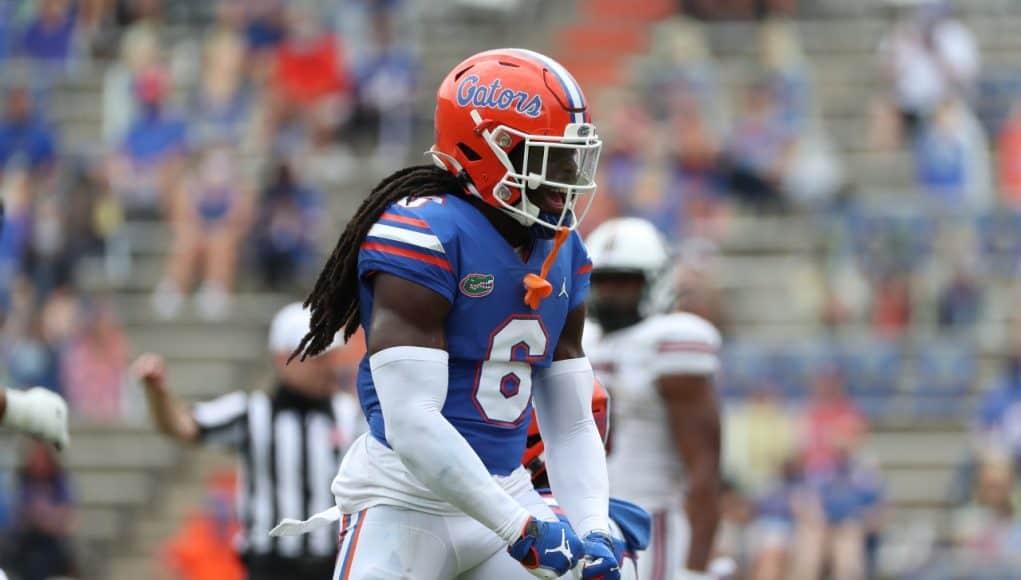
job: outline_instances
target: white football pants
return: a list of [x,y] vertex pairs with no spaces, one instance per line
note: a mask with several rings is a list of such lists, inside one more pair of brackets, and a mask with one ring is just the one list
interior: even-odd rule
[[684,511],[680,505],[675,508],[652,511],[652,523],[651,538],[648,548],[642,552],[637,561],[638,577],[642,580],[674,580],[685,567],[690,538],[690,528]]
[[[375,506],[354,514],[344,515],[341,523],[340,546],[333,580],[535,580],[533,576],[507,553],[505,543],[490,530],[469,516],[442,516],[391,506]],[[557,519],[545,502],[533,489],[514,498],[539,519],[553,522]],[[635,580],[637,573],[634,561],[629,559],[621,564],[622,580]],[[580,579],[580,566],[562,578],[566,580]],[[616,526],[611,524],[614,534],[620,534]]]
[[[476,580],[509,579],[535,580],[533,576],[508,554],[503,540],[476,520],[466,515],[440,516],[398,507],[384,505],[372,507],[354,514],[344,515],[341,523],[340,548],[333,580]],[[557,518],[533,489],[514,498],[539,519],[554,522]]]

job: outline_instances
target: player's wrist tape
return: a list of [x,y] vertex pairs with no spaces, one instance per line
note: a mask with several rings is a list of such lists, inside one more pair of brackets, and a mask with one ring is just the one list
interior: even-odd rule
[[677,580],[714,580],[714,576],[707,572],[695,571],[689,569],[685,569],[680,572]]

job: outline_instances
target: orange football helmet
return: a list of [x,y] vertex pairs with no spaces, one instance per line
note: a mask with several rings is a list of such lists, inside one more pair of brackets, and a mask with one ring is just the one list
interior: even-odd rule
[[[544,447],[535,413],[533,409],[529,427],[526,446],[522,459],[522,464],[531,472],[533,479],[545,472]],[[592,400],[592,407],[593,417],[600,435],[605,446],[609,439],[610,399],[607,391],[597,379],[594,384]]]
[[[469,192],[512,216],[525,226],[537,224],[553,230],[578,227],[590,205],[596,188],[595,177],[601,143],[591,122],[589,108],[579,85],[564,67],[547,56],[526,49],[499,49],[479,53],[458,64],[444,79],[438,90],[435,117],[435,143],[430,151],[435,163],[465,180]],[[526,189],[537,189],[543,185],[565,193],[564,206],[559,215],[545,214],[526,196]],[[551,155],[569,156],[570,175],[547,175]],[[575,207],[581,198],[587,199],[584,208]],[[522,158],[515,166],[515,160],[520,146]]]

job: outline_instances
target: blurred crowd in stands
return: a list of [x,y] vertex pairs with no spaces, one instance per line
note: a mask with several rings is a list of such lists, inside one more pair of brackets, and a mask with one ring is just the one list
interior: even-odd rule
[[[184,312],[193,294],[196,315],[218,321],[229,313],[240,266],[257,273],[257,288],[291,290],[307,281],[326,236],[326,192],[351,181],[356,153],[366,154],[378,172],[402,165],[410,147],[417,79],[416,48],[407,34],[396,34],[406,17],[398,0],[363,0],[341,3],[224,0],[210,4],[211,22],[172,22],[170,3],[154,0],[47,0],[40,2],[0,1],[0,55],[5,69],[0,126],[0,175],[6,212],[0,246],[0,311],[5,331],[0,347],[4,384],[42,384],[68,396],[75,411],[88,420],[107,421],[120,417],[119,388],[128,352],[118,308],[101,289],[147,284],[153,275],[158,281],[150,305],[161,318],[172,318]],[[166,264],[133,263],[131,255],[145,252],[133,244],[158,244],[170,249]],[[133,235],[128,223],[162,221],[164,235]],[[92,121],[99,122],[99,136],[80,128]]]
[[[841,90],[835,74],[825,77],[834,88],[818,81],[795,22],[779,18],[761,19],[744,47],[724,44],[728,65],[742,59],[738,71],[721,68],[710,47],[718,47],[699,20],[783,13],[791,8],[784,2],[704,3],[682,2],[685,15],[656,25],[648,54],[638,59],[629,83],[600,95],[601,131],[607,140],[601,164],[600,193],[587,226],[613,215],[638,215],[654,221],[681,249],[682,306],[714,321],[727,335],[720,386],[727,403],[727,473],[729,483],[721,550],[739,559],[750,578],[816,578],[826,569],[835,578],[873,577],[879,569],[917,572],[919,578],[999,577],[1018,566],[1021,516],[1016,515],[1021,448],[1021,326],[1014,323],[1021,238],[1021,71],[999,62],[984,68],[978,38],[942,1],[891,4],[891,18],[876,49],[872,103],[860,99],[862,90]],[[946,498],[957,508],[945,516],[952,556],[936,551],[940,530],[929,529],[912,536],[912,549],[891,534],[887,484],[869,447],[869,425],[952,425],[972,421],[976,433]],[[806,231],[776,233],[804,262],[771,300],[751,301],[742,308],[780,309],[784,315],[743,317],[764,320],[815,321],[817,332],[807,341],[743,332],[726,280],[728,267],[755,278],[755,248],[746,262],[728,263],[720,247],[749,214],[768,224],[771,218],[799,216]],[[912,170],[903,187],[873,192],[857,182],[869,179],[855,162],[864,155],[904,157]],[[840,109],[859,111],[868,122],[852,128],[825,124]]]
[[[88,423],[110,423],[142,416],[125,383],[131,350],[124,327],[150,309],[160,319],[192,314],[210,322],[228,317],[238,283],[260,290],[293,292],[308,284],[328,234],[327,194],[351,181],[357,155],[360,175],[385,173],[403,164],[411,146],[419,68],[411,11],[401,0],[352,0],[340,3],[309,0],[220,0],[216,2],[148,0],[0,0],[0,182],[4,211],[0,251],[0,384],[16,387],[42,385],[66,396],[75,419]],[[0,567],[25,580],[74,573],[68,542],[71,487],[51,452],[34,445],[23,452],[3,449],[3,465],[23,464],[0,479]],[[146,290],[156,286],[141,308],[117,300],[110,289]],[[145,244],[158,246],[166,262],[146,260]],[[238,279],[239,268],[257,274]]]

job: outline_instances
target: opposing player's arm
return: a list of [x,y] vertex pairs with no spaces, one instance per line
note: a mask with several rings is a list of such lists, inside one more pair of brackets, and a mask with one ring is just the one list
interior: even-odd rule
[[592,531],[608,531],[608,483],[605,454],[602,441],[592,415],[593,372],[581,344],[586,315],[585,306],[581,304],[569,313],[554,353],[554,361],[549,368],[540,373],[534,392],[534,404],[547,455],[547,467],[551,486],[562,507],[578,533],[583,536]]
[[688,569],[694,571],[705,571],[708,565],[719,518],[720,487],[720,456],[721,434],[719,409],[711,374],[671,374],[660,376],[657,386],[667,408],[672,436],[685,465],[689,478],[689,487],[686,500],[686,510],[691,526],[691,540],[687,565]]
[[409,471],[432,491],[497,533],[509,544],[516,540],[530,517],[529,513],[504,491],[493,479],[477,454],[441,412],[447,395],[449,372],[445,340],[445,322],[451,303],[437,292],[398,276],[379,272],[372,277],[374,299],[368,347],[373,380],[383,415],[387,441]]

